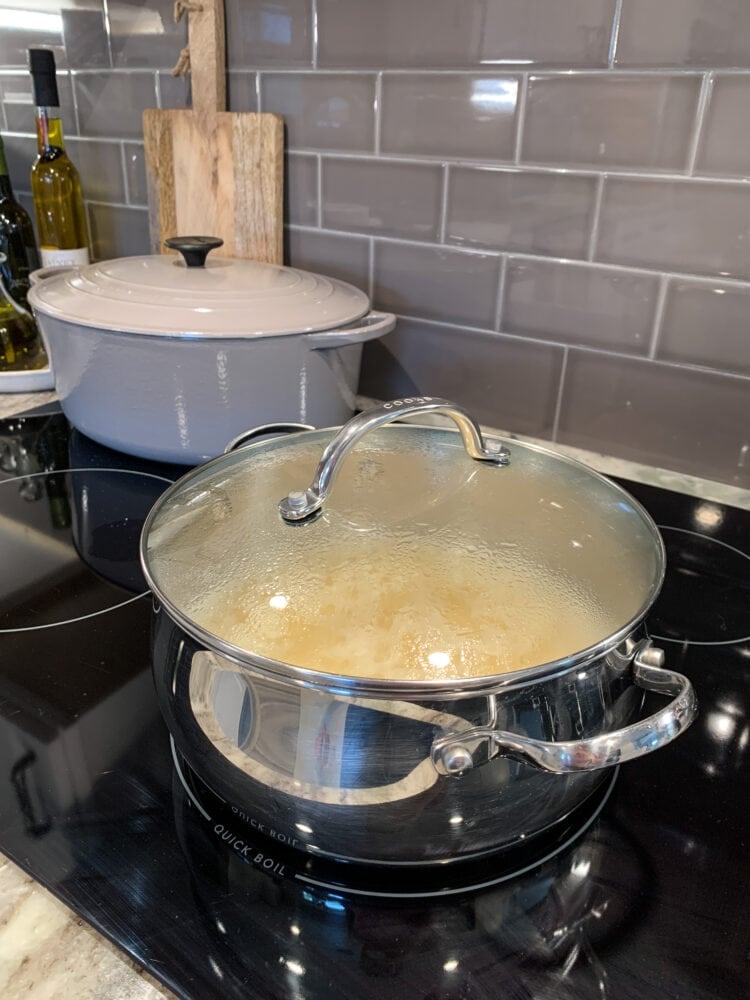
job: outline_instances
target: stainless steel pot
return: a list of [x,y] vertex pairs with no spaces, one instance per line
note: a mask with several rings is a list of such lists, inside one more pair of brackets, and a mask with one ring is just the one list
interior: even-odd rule
[[[662,667],[663,654],[651,646],[642,622],[664,579],[664,552],[657,529],[644,510],[623,490],[580,464],[520,442],[485,441],[469,414],[444,400],[419,399],[392,402],[356,418],[339,431],[304,432],[243,448],[188,474],[160,499],[143,528],[142,563],[155,598],[154,669],[159,702],[178,749],[189,765],[257,831],[306,851],[377,864],[432,864],[496,851],[546,831],[592,794],[614,766],[664,746],[691,723],[698,709],[689,680]],[[361,600],[352,608],[345,586],[332,609],[319,559],[342,542],[352,583],[368,572],[372,537],[389,553],[406,548],[425,572],[418,611],[409,611],[419,632],[440,583],[420,557],[435,540],[449,559],[476,568],[522,556],[519,567],[564,580],[563,592],[592,599],[588,639],[545,662],[513,662],[500,672],[458,676],[474,637],[461,628],[439,637],[440,656],[422,652],[437,667],[431,676],[373,676],[370,663],[332,662],[349,637],[335,634],[337,621],[367,634],[371,609]],[[331,627],[331,650],[311,645],[308,662],[284,662],[274,655],[283,636],[259,629],[244,646],[206,614],[207,601],[234,611],[238,578],[280,610],[306,601]],[[377,429],[401,416],[443,412],[457,422],[460,433],[404,424]],[[645,690],[671,698],[665,708],[644,719],[638,719]],[[491,605],[501,635],[504,607]],[[552,623],[564,621],[563,604],[552,609]],[[529,622],[537,623],[539,608],[528,607]],[[327,445],[313,477],[315,459]]]
[[104,445],[146,458],[192,465],[220,454],[227,440],[249,426],[265,420],[311,422],[319,426],[342,422],[353,414],[363,342],[385,335],[395,323],[393,315],[371,311],[367,295],[349,284],[315,274],[253,261],[205,257],[221,241],[203,236],[167,241],[185,257],[159,255],[117,259],[78,268],[44,269],[32,276],[31,305],[49,353],[62,410],[74,426]]

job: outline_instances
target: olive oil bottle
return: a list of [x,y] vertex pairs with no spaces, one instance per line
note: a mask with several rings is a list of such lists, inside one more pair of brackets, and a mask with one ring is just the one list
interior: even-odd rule
[[87,264],[89,260],[89,238],[80,180],[77,169],[67,155],[64,145],[53,51],[45,49],[29,49],[29,63],[37,109],[38,155],[32,168],[31,181],[41,256],[43,266],[74,264]]
[[28,308],[27,295],[30,286],[29,273],[39,267],[39,259],[31,219],[21,204],[15,199],[7,166],[2,138],[0,136],[0,254],[6,258],[0,266],[0,278],[9,296],[24,308]]

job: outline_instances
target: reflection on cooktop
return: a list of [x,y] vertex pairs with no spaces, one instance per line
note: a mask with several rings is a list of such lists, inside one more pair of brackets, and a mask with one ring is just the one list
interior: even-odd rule
[[725,542],[686,529],[659,525],[665,545],[669,572],[657,602],[649,618],[651,636],[655,639],[707,644],[740,642],[750,639],[750,556]]
[[[180,784],[154,693],[149,661],[151,600],[143,596],[137,561],[137,529],[152,501],[182,470],[143,463],[100,447],[69,430],[59,412],[0,421],[0,849],[186,1000],[318,1000],[498,1000],[652,1000],[728,1000],[748,995],[750,926],[747,799],[750,793],[750,633],[747,627],[750,513],[637,484],[624,483],[662,527],[669,560],[665,589],[648,620],[650,631],[665,638],[666,666],[686,674],[696,687],[701,714],[685,735],[657,753],[624,765],[600,814],[554,856],[497,885],[430,899],[376,899],[289,877],[242,858],[242,851],[221,841]],[[396,896],[398,874],[378,874]]]

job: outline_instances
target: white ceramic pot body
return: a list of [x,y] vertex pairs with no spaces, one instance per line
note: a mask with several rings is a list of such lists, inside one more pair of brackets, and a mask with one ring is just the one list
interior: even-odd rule
[[[385,335],[396,323],[393,315],[370,311],[368,296],[349,284],[295,269],[231,258],[205,259],[207,250],[221,241],[198,237],[174,242],[186,257],[156,256],[125,258],[52,273],[38,272],[29,298],[50,357],[62,410],[75,427],[101,444],[150,459],[193,465],[221,454],[227,443],[248,428],[277,421],[329,426],[345,422],[353,414],[363,342]],[[187,261],[195,245],[199,246],[200,263]]]
[[[339,425],[353,415],[362,349],[361,343],[348,344],[342,332],[340,347],[321,347],[309,342],[314,335],[240,339],[148,337],[93,328],[38,314],[38,321],[54,365],[56,388],[64,414],[76,428],[100,443],[125,452],[160,461],[195,464],[220,454],[229,440],[246,429],[263,423],[292,421],[321,426]],[[334,332],[327,332],[328,343],[337,341]]]

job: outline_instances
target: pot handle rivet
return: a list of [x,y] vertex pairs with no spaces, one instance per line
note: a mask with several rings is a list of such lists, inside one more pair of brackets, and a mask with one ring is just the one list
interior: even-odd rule
[[460,745],[448,745],[441,750],[441,760],[446,773],[450,775],[459,775],[472,768],[474,764],[473,758],[471,753],[467,748]]
[[[343,426],[325,449],[310,487],[305,491],[294,491],[280,501],[278,506],[283,520],[294,522],[305,520],[318,511],[328,496],[341,463],[350,450],[366,433],[380,426],[408,416],[438,413],[451,417],[459,428],[465,448],[470,457],[476,460],[502,466],[510,463],[510,451],[499,442],[485,440],[476,422],[467,411],[458,405],[444,399],[429,397],[412,397],[388,402],[359,414]],[[307,503],[300,505],[292,500],[293,495],[306,493]]]

